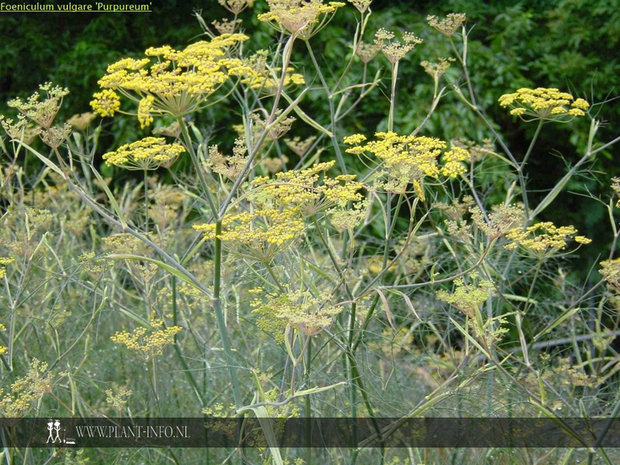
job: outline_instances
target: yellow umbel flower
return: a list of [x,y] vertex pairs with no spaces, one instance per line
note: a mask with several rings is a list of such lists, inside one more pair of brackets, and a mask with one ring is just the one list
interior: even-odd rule
[[274,245],[282,245],[300,236],[305,228],[299,209],[290,208],[281,211],[276,209],[262,209],[251,212],[244,212],[237,214],[226,214],[222,219],[222,232],[216,235],[216,223],[193,225],[194,230],[203,232],[206,238],[211,240],[217,237],[225,242],[234,242],[248,246],[259,247]]
[[101,117],[112,116],[120,109],[120,98],[114,91],[107,89],[103,90],[103,91],[93,94],[94,99],[90,103],[91,106]]
[[614,290],[616,293],[620,294],[620,257],[615,259],[602,261],[600,264],[601,268],[598,270],[608,284],[609,288]]
[[28,121],[22,114],[18,115],[17,122],[11,118],[7,118],[3,115],[0,115],[0,124],[10,139],[23,141],[26,144],[31,144],[34,139],[41,133],[41,128]]
[[455,287],[454,292],[450,293],[444,290],[437,291],[437,298],[457,308],[470,318],[476,317],[480,307],[493,293],[493,285],[490,281],[481,280],[475,284],[466,284],[462,278],[455,279]]
[[340,175],[333,178],[327,177],[324,173],[334,166],[335,162],[331,161],[318,164],[310,168],[301,170],[292,170],[276,173],[273,180],[266,177],[256,178],[252,184],[259,189],[250,196],[261,204],[273,204],[284,207],[295,207],[300,209],[306,214],[313,214],[326,207],[333,206],[345,207],[348,202],[357,202],[363,199],[360,191],[364,184],[354,181],[355,175]]
[[0,388],[0,415],[7,417],[21,417],[29,410],[32,405],[41,400],[44,395],[51,392],[54,382],[54,376],[48,368],[48,364],[40,361],[35,358],[30,363],[27,373],[23,376],[16,379],[10,386],[10,390],[6,393]]
[[585,115],[585,110],[589,109],[589,103],[581,98],[575,99],[570,93],[562,92],[555,88],[538,88],[534,89],[526,88],[520,88],[516,92],[502,95],[499,99],[500,106],[505,107],[511,107],[510,114],[518,116],[524,121],[543,120],[562,122],[566,122],[570,121],[576,117]]
[[372,2],[372,0],[348,0],[359,12],[363,14],[368,8]]
[[[15,261],[14,258],[6,257],[0,257],[0,279],[4,278],[6,275],[6,271],[5,266]],[[2,328],[0,324],[0,329],[4,328],[3,327]]]
[[[470,160],[471,156],[467,150],[456,146],[446,151],[447,143],[439,139],[423,136],[399,135],[393,132],[375,133],[377,140],[364,143],[366,137],[360,134],[349,136],[344,138],[345,143],[354,146],[347,149],[346,153],[359,154],[369,152],[382,161],[386,169],[388,179],[383,187],[388,191],[404,193],[408,184],[412,184],[417,196],[423,201],[425,200],[423,181],[426,176],[437,180],[441,176],[454,179],[467,171],[463,162]],[[441,157],[442,164],[438,163]]]
[[296,290],[288,288],[284,292],[264,293],[262,289],[258,288],[250,291],[258,296],[251,301],[252,313],[258,314],[260,317],[257,323],[257,327],[270,334],[280,343],[283,339],[284,330],[288,327],[293,327],[310,336],[315,335],[330,325],[334,316],[342,311],[340,307],[329,304],[329,295],[320,295],[316,297],[306,290]]
[[148,126],[153,122],[153,118],[150,112],[153,110],[154,98],[152,95],[148,95],[140,100],[138,107],[137,116],[138,120],[142,129]]
[[179,144],[166,144],[164,138],[148,137],[133,143],[124,145],[115,151],[104,154],[103,159],[108,166],[113,165],[125,168],[131,170],[148,170],[155,169],[161,166],[169,167],[177,158],[181,154],[185,152],[185,148]]
[[520,246],[540,257],[550,255],[560,250],[565,249],[570,239],[580,244],[589,244],[591,240],[583,236],[578,236],[576,228],[572,226],[563,226],[559,227],[550,222],[541,222],[523,229],[522,227],[511,228],[507,233],[506,236],[511,242],[504,247],[507,249],[515,249]]
[[270,8],[269,12],[263,13],[258,15],[258,19],[269,24],[275,29],[284,33],[295,34],[302,39],[307,40],[315,34],[328,23],[336,9],[346,5],[341,2],[331,2],[324,4],[322,0],[306,0],[302,2],[298,0],[266,0]]
[[112,116],[120,106],[116,91],[140,104],[138,111],[139,120],[143,127],[151,123],[153,115],[168,114],[178,117],[195,111],[202,107],[208,97],[229,79],[231,69],[235,69],[235,76],[247,70],[239,59],[226,58],[227,50],[248,39],[245,34],[233,33],[219,35],[208,41],[200,41],[192,44],[181,50],[176,50],[169,46],[151,47],[145,51],[146,58],[138,59],[124,58],[108,66],[106,74],[97,82],[103,91],[94,95],[95,99],[91,102],[91,106],[103,116]]
[[444,164],[441,169],[441,174],[447,177],[454,178],[459,176],[467,172],[465,165],[461,163],[470,159],[470,155],[468,151],[460,147],[453,147],[452,149],[444,153],[442,160]]
[[[264,92],[271,92],[278,87],[281,74],[281,68],[269,66],[269,53],[265,50],[260,50],[247,58],[228,61],[228,72],[230,76],[239,76],[241,83],[255,90],[260,90]],[[305,83],[304,77],[300,74],[294,72],[294,68],[288,67],[284,75],[283,84],[285,88],[291,85],[301,85]]]
[[[2,355],[8,351],[8,348],[5,346],[1,346],[0,344],[0,355]],[[6,331],[6,327],[1,323],[0,324],[0,331]],[[2,271],[4,270],[0,270],[0,274]]]
[[160,320],[152,320],[149,327],[138,327],[130,332],[125,330],[117,332],[111,337],[112,342],[126,346],[129,349],[136,352],[142,359],[149,360],[154,357],[162,354],[165,347],[174,343],[174,336],[183,329],[179,326],[175,326],[165,327],[164,322]]

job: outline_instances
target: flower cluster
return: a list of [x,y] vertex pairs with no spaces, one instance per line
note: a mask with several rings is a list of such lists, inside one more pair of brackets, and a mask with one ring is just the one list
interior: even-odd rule
[[226,242],[236,242],[250,247],[267,245],[276,245],[280,246],[300,236],[305,228],[299,210],[294,208],[282,210],[271,208],[257,209],[252,212],[243,212],[236,214],[226,214],[222,219],[222,232],[216,233],[216,223],[193,225],[194,229],[203,233],[207,239],[211,240],[217,238]]
[[184,146],[177,144],[167,144],[164,138],[148,137],[130,144],[125,144],[115,151],[104,154],[103,159],[108,166],[113,165],[125,168],[131,170],[148,170],[155,169],[161,166],[169,167],[177,158],[181,154],[185,152]]
[[120,412],[125,408],[129,397],[133,395],[133,391],[124,386],[120,386],[114,382],[112,389],[105,389],[106,399],[106,403],[110,405],[111,408],[115,409]]
[[334,166],[335,162],[331,161],[318,164],[310,168],[301,170],[293,170],[276,173],[274,180],[267,177],[256,178],[251,184],[259,188],[252,196],[259,204],[272,204],[283,207],[299,207],[304,214],[311,214],[318,211],[326,206],[334,206],[345,207],[349,201],[356,202],[362,200],[362,196],[358,191],[363,187],[362,183],[354,181],[355,175],[339,175],[334,178],[327,177],[323,174]]
[[328,303],[329,297],[325,295],[315,296],[307,290],[297,290],[287,289],[283,292],[264,293],[263,288],[255,288],[251,292],[262,296],[254,298],[250,304],[252,312],[260,316],[257,327],[272,335],[278,340],[282,340],[283,332],[286,327],[293,327],[308,335],[315,335],[331,324],[333,316],[340,313],[341,309]]
[[486,235],[493,240],[501,237],[514,228],[523,223],[525,216],[522,205],[507,205],[502,203],[498,205],[493,206],[486,222],[481,211],[478,207],[471,206],[469,210],[474,224]]
[[217,145],[210,146],[208,150],[208,159],[206,164],[212,171],[232,180],[235,180],[239,175],[247,162],[247,148],[242,138],[236,138],[232,156],[227,156],[221,153]]
[[237,58],[226,58],[226,50],[249,38],[242,34],[223,34],[208,41],[195,42],[182,50],[176,50],[169,46],[151,47],[145,51],[146,58],[138,59],[124,58],[108,66],[106,74],[97,82],[103,91],[95,94],[91,106],[102,116],[111,116],[121,107],[118,92],[139,103],[138,114],[142,127],[146,126],[152,122],[152,114],[170,114],[176,117],[193,112],[201,107],[205,100],[233,75],[239,76],[252,71]]
[[276,173],[273,179],[266,177],[256,178],[252,184],[258,189],[249,195],[258,205],[273,206],[286,209],[291,208],[301,211],[302,215],[311,216],[322,210],[326,210],[332,224],[339,232],[357,225],[364,216],[366,204],[362,201],[363,197],[360,191],[363,187],[362,183],[354,180],[355,175],[339,175],[331,179],[325,173],[336,163],[332,161],[318,164],[310,168],[301,170],[292,170]]
[[599,271],[607,283],[609,288],[614,290],[616,293],[620,294],[620,257],[615,259],[607,260],[600,262],[601,267]]
[[293,123],[295,122],[296,118],[291,116],[281,119],[279,118],[282,112],[280,109],[275,112],[276,121],[268,124],[267,122],[269,119],[268,115],[260,111],[255,111],[250,114],[251,124],[251,131],[255,139],[259,139],[265,131],[267,131],[266,138],[268,140],[277,140],[289,132]]
[[220,21],[215,20],[211,22],[213,26],[219,34],[232,34],[240,27],[242,23],[242,19],[230,20],[225,18]]
[[52,126],[62,103],[63,98],[69,93],[68,89],[53,85],[49,82],[39,86],[39,91],[35,92],[25,101],[19,98],[12,99],[7,102],[8,106],[17,109],[19,113],[17,122],[0,116],[0,122],[7,133],[11,138],[21,140],[28,143],[32,141],[36,135],[40,135],[42,142],[55,149],[62,144],[71,132],[71,126],[67,123],[61,126]]
[[359,12],[363,14],[368,8],[372,2],[372,0],[348,0]]
[[[270,68],[268,64],[268,52],[265,50],[260,50],[247,58],[241,59],[238,67],[230,67],[229,73],[235,73],[242,76],[240,82],[255,90],[272,91],[278,87],[280,78],[281,68]],[[286,87],[292,85],[302,85],[306,83],[303,75],[294,72],[294,68],[288,67],[284,73],[283,86]]]
[[290,149],[301,158],[305,155],[312,146],[315,140],[316,140],[316,136],[312,136],[302,140],[298,135],[292,139],[286,138],[285,137],[284,141],[288,148]]
[[538,88],[534,89],[526,88],[522,88],[513,93],[505,94],[499,98],[499,102],[502,107],[511,107],[510,114],[520,116],[524,121],[543,120],[562,122],[569,121],[576,117],[585,115],[585,110],[589,109],[589,104],[584,99],[580,98],[575,99],[570,93],[562,92],[555,88]]
[[538,256],[544,256],[566,248],[568,241],[573,240],[580,244],[589,244],[591,240],[583,236],[577,236],[577,230],[572,226],[564,226],[558,227],[550,222],[541,222],[526,228],[518,227],[510,229],[505,236],[512,242],[505,245],[505,249],[515,249],[520,246],[533,253]]
[[266,170],[270,173],[276,173],[283,170],[289,160],[287,156],[282,154],[282,155],[274,157],[269,157],[261,160],[260,164],[265,167]]
[[4,278],[6,274],[6,270],[5,266],[15,261],[13,260],[15,259],[8,257],[0,257],[0,279]]
[[[388,171],[389,178],[384,186],[386,190],[404,193],[407,184],[413,184],[417,196],[423,201],[425,200],[423,181],[426,176],[437,179],[441,176],[455,178],[465,173],[467,169],[463,162],[470,160],[470,155],[468,151],[460,147],[455,146],[448,150],[446,142],[436,138],[405,135],[401,136],[393,132],[375,133],[377,140],[364,143],[367,138],[360,134],[345,137],[343,142],[354,147],[346,149],[347,153],[359,154],[369,152],[382,161]],[[437,161],[441,155],[442,165]]]
[[362,62],[366,64],[375,58],[381,50],[377,44],[373,43],[372,44],[366,43],[360,40],[357,45],[355,52]]
[[445,18],[441,19],[433,15],[427,17],[428,24],[442,34],[449,37],[453,35],[458,29],[466,20],[466,15],[462,13],[450,13]]
[[307,40],[315,34],[328,23],[336,9],[346,5],[341,2],[331,2],[324,4],[322,0],[266,0],[270,8],[268,12],[257,15],[259,20],[268,23],[275,29],[281,32],[287,32],[291,34],[295,34],[302,39]]
[[224,7],[232,13],[236,15],[240,14],[242,11],[248,7],[252,7],[254,3],[254,0],[218,0],[218,3]]
[[491,282],[482,280],[475,284],[466,284],[462,278],[455,279],[456,286],[454,292],[450,293],[444,290],[437,291],[437,298],[457,308],[470,318],[476,318],[479,308],[493,293],[493,286]]
[[7,118],[3,115],[0,115],[0,123],[10,139],[15,140],[22,141],[26,144],[31,144],[34,139],[40,134],[41,129],[27,120],[27,118],[20,114],[17,118],[17,121],[11,118]]
[[616,202],[615,206],[616,208],[620,208],[620,178],[616,177],[613,177],[612,180],[612,186],[611,186],[614,193],[618,199]]
[[[39,86],[39,91],[34,93],[25,101],[19,98],[12,99],[7,102],[8,106],[15,108],[23,115],[34,122],[39,126],[45,129],[50,128],[62,104],[63,98],[69,93],[68,89],[57,86],[53,86],[51,82],[49,82]],[[44,100],[40,99],[45,96]]]
[[90,103],[91,106],[101,117],[112,116],[120,110],[120,99],[117,93],[109,89],[105,89],[100,92],[93,93],[93,99]]
[[143,327],[139,327],[130,332],[125,330],[117,332],[111,337],[112,342],[126,346],[129,349],[136,352],[145,360],[150,360],[154,357],[162,354],[165,347],[174,342],[174,336],[183,329],[178,326],[165,327],[164,322],[160,320],[152,320],[149,328]]
[[24,415],[28,410],[32,404],[40,400],[44,394],[51,392],[54,380],[53,375],[48,369],[48,364],[33,358],[27,373],[22,377],[20,377],[10,385],[10,392],[5,393],[0,387],[0,395],[5,394],[0,400],[0,415],[7,417],[19,417]]
[[410,32],[403,33],[402,42],[398,40],[394,40],[395,36],[393,32],[388,31],[385,29],[381,28],[375,33],[374,43],[377,48],[381,51],[391,64],[395,64],[399,61],[410,51],[414,49],[416,45],[420,44],[424,41]]
[[157,183],[155,188],[149,192],[149,196],[154,201],[149,207],[149,218],[156,223],[161,231],[174,225],[174,221],[179,217],[179,211],[182,207],[185,196],[181,190],[173,186]]
[[430,62],[425,60],[419,64],[424,68],[425,72],[431,76],[437,82],[442,75],[449,69],[450,63],[454,61],[454,58],[447,58],[439,57],[437,63]]
[[79,131],[83,131],[89,127],[89,126],[96,117],[96,114],[91,112],[86,112],[79,114],[74,115],[66,122],[74,129]]
[[[5,346],[0,345],[0,355],[2,355],[8,351],[8,348]],[[1,323],[0,324],[0,331],[6,331],[6,327]]]

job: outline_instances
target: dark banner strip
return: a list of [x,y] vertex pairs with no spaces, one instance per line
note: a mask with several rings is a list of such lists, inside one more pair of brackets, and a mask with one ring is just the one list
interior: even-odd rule
[[[365,418],[266,418],[262,419],[252,418],[0,418],[0,442],[3,447],[188,447],[301,447],[324,448],[347,447],[474,447],[478,448],[495,447],[542,448],[565,447],[620,447],[620,421],[616,418],[579,419],[575,418],[554,419],[542,418],[380,418],[373,420]],[[273,431],[277,444],[268,444],[265,433],[269,430]]]

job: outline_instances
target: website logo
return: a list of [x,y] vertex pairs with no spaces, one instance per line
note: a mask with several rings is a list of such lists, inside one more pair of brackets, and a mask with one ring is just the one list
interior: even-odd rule
[[75,439],[66,437],[66,428],[62,427],[61,422],[57,419],[54,420],[50,419],[47,423],[47,430],[48,434],[46,444],[60,444],[71,445],[75,444]]

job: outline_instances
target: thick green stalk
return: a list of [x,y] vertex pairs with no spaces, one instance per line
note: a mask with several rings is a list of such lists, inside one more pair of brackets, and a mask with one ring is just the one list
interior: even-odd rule
[[215,240],[214,271],[214,283],[213,290],[214,308],[217,320],[218,328],[223,346],[233,390],[233,397],[237,408],[241,407],[242,403],[239,388],[239,384],[236,371],[234,358],[227,328],[221,304],[221,279],[222,253],[221,240],[218,236],[221,234],[222,224],[221,220],[216,221]]

